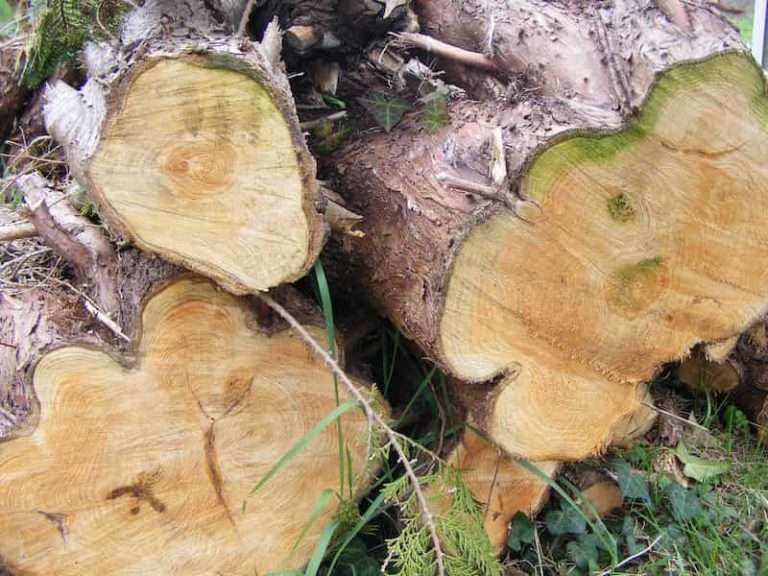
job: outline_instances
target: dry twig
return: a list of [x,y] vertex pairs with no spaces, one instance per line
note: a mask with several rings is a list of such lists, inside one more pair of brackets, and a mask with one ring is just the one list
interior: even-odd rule
[[423,521],[429,532],[435,552],[438,576],[445,576],[444,555],[433,516],[431,512],[417,475],[400,442],[401,438],[399,434],[393,430],[373,407],[370,402],[354,384],[331,356],[287,310],[268,295],[259,292],[256,297],[273,310],[291,326],[300,336],[313,353],[319,357],[346,387],[350,393],[361,405],[369,421],[373,422],[384,434],[395,451],[405,470],[406,474],[412,483],[414,492],[420,507]]

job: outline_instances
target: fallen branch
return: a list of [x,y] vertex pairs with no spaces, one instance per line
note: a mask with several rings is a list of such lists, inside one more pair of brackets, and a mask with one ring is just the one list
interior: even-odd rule
[[313,120],[302,122],[300,124],[301,129],[304,131],[310,130],[320,126],[327,122],[331,122],[342,119],[347,117],[347,111],[339,111],[323,117]]
[[61,257],[72,265],[79,280],[84,284],[91,286],[93,296],[99,308],[107,314],[115,316],[119,308],[118,298],[116,258],[111,245],[98,228],[83,217],[65,200],[64,195],[50,188],[46,179],[38,173],[32,173],[18,178],[16,186],[23,194],[29,210],[29,220],[43,240]]
[[369,421],[377,425],[385,435],[395,451],[404,468],[406,474],[412,482],[413,489],[421,510],[423,520],[429,532],[435,552],[438,576],[445,576],[444,556],[434,519],[421,486],[417,475],[400,443],[400,435],[391,428],[373,407],[368,399],[359,390],[331,356],[287,310],[268,295],[261,293],[256,293],[256,297],[273,310],[295,330],[313,353],[317,355],[345,386],[353,397],[360,403]]
[[419,33],[401,32],[403,33],[393,33],[393,36],[408,46],[421,49],[434,54],[442,58],[448,59],[458,63],[484,70],[493,71],[497,69],[496,63],[490,58],[483,54],[463,49],[435,39],[430,36]]
[[0,227],[0,241],[10,241],[38,236],[37,230],[33,224],[29,222],[23,222],[21,223]]

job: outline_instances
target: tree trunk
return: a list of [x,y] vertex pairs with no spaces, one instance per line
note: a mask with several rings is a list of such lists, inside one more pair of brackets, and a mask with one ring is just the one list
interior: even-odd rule
[[302,277],[313,264],[326,235],[315,178],[315,165],[306,148],[280,56],[280,33],[270,25],[261,44],[222,34],[201,2],[179,3],[156,0],[126,16],[119,46],[91,45],[84,50],[90,79],[79,92],[59,81],[48,91],[44,117],[50,133],[64,146],[71,169],[98,204],[101,215],[125,237],[142,249],[210,277],[233,293],[246,293],[269,288]]
[[[127,347],[89,330],[89,320],[78,316],[61,294],[32,293],[2,302],[0,318],[0,337],[21,356],[34,388],[32,416],[0,450],[0,471],[4,488],[0,500],[0,555],[13,575],[148,574],[251,574],[298,567],[306,563],[325,523],[334,515],[336,504],[329,504],[296,549],[292,550],[324,489],[339,489],[339,453],[335,428],[329,427],[251,499],[250,493],[279,457],[337,405],[327,368],[308,353],[301,339],[252,302],[221,291],[208,280],[185,273],[154,285],[142,303],[133,341]],[[351,474],[341,491],[353,497],[366,484],[374,466],[368,458],[368,423],[360,411],[350,411],[341,418]],[[292,293],[282,292],[282,302],[307,323],[311,335],[320,341],[326,336],[318,314]],[[141,256],[134,271],[145,278],[152,266]],[[5,354],[0,369],[14,359]]]
[[[476,422],[511,454],[537,460],[580,458],[603,449],[612,439],[614,427],[643,405],[644,385],[661,363],[683,357],[695,343],[730,338],[755,320],[768,303],[768,280],[755,270],[766,270],[768,237],[759,208],[768,202],[763,156],[767,153],[765,80],[733,28],[706,9],[684,4],[686,19],[672,18],[647,1],[589,5],[522,0],[510,2],[423,0],[417,4],[424,29],[439,39],[490,57],[495,69],[455,77],[486,100],[450,102],[448,124],[432,134],[411,117],[389,134],[375,133],[361,138],[340,155],[336,185],[351,210],[362,215],[364,237],[345,240],[349,282],[367,291],[381,310],[441,366],[463,381]],[[487,99],[487,85],[523,87],[512,94],[513,102]],[[467,58],[448,54],[461,64]]]

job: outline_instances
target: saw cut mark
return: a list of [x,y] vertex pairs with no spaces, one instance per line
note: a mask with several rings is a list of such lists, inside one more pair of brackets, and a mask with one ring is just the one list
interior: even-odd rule
[[768,231],[761,216],[768,211],[768,102],[761,73],[749,58],[733,53],[679,66],[659,76],[637,120],[618,133],[588,135],[582,132],[564,136],[534,159],[521,184],[520,196],[539,205],[543,214],[535,226],[528,226],[508,213],[499,213],[471,231],[457,252],[448,284],[440,327],[441,352],[449,369],[464,380],[483,381],[503,373],[513,361],[524,366],[521,376],[502,390],[495,404],[505,415],[492,414],[493,436],[514,454],[550,459],[581,455],[609,436],[610,426],[637,401],[636,384],[650,378],[661,363],[683,357],[696,342],[723,340],[741,331],[768,308]]
[[[243,509],[242,503],[275,461],[337,404],[328,369],[306,352],[305,343],[286,330],[270,334],[258,330],[248,306],[208,281],[184,275],[157,293],[144,305],[134,367],[123,366],[106,353],[83,346],[65,346],[46,354],[34,369],[33,382],[39,406],[39,422],[33,433],[0,446],[0,555],[12,572],[31,576],[134,575],[222,574],[247,576],[300,567],[308,560],[323,526],[336,511],[331,502],[294,553],[290,553],[323,490],[339,486],[338,449],[334,427],[327,428]],[[367,479],[367,421],[361,413],[350,410],[341,420],[355,479]],[[325,337],[324,328],[307,328],[321,342]]]

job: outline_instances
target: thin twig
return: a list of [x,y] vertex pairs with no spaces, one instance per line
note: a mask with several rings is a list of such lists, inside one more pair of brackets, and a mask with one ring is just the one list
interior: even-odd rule
[[272,309],[292,327],[301,337],[313,353],[317,355],[345,386],[351,394],[361,405],[368,419],[376,423],[385,435],[397,454],[399,460],[402,464],[406,474],[412,482],[414,492],[420,507],[423,520],[429,532],[435,552],[438,576],[445,576],[444,555],[433,517],[420,484],[419,479],[399,441],[399,435],[388,425],[380,414],[374,409],[369,401],[328,353],[286,309],[267,294],[257,293],[256,297]]
[[254,7],[255,0],[248,0],[243,12],[237,29],[236,36],[238,38],[244,38],[247,32],[247,28],[251,13]]
[[628,564],[651,551],[661,540],[663,538],[663,534],[660,534],[654,541],[642,550],[626,558],[614,566],[600,573],[598,576],[606,576],[610,574],[614,571]]
[[322,125],[327,122],[330,122],[342,119],[347,117],[347,111],[339,111],[323,117],[313,120],[302,122],[300,124],[301,129],[304,131],[312,129]]
[[492,59],[481,53],[470,51],[438,40],[426,34],[403,32],[401,33],[392,33],[392,35],[406,45],[417,48],[419,48],[443,58],[448,59],[469,66],[489,71],[495,71],[497,68],[496,64]]
[[684,418],[671,412],[665,410],[645,401],[642,401],[641,404],[657,412],[686,424],[704,431],[711,434],[711,432],[708,428],[693,421]]

